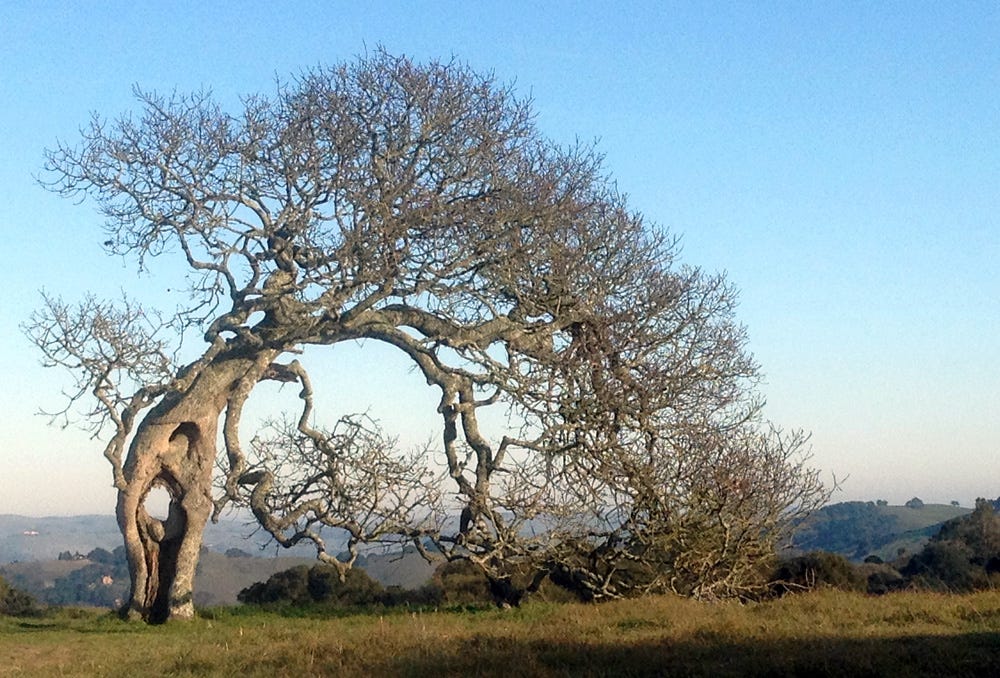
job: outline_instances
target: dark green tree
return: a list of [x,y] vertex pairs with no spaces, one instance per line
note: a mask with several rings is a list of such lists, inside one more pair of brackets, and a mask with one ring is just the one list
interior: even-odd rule
[[944,542],[949,541],[960,542],[970,550],[972,563],[983,566],[991,560],[1000,556],[1000,517],[991,501],[981,498],[976,500],[976,506],[971,514],[959,517],[946,522],[931,540]]
[[915,554],[901,571],[912,583],[925,588],[954,591],[970,591],[991,586],[990,575],[996,571],[1000,571],[1000,518],[991,501],[977,498],[975,510],[970,514],[947,521],[919,553]]
[[381,603],[386,592],[384,588],[361,569],[351,569],[342,578],[339,570],[331,566],[319,564],[311,567],[302,565],[274,574],[267,581],[256,583],[238,593],[238,600],[243,603],[256,604],[324,605],[334,607],[366,606]]
[[30,616],[38,613],[38,609],[35,601],[33,597],[27,593],[11,586],[1,575],[0,578],[0,615],[13,616]]
[[921,551],[914,555],[900,571],[912,584],[922,588],[940,591],[967,592],[982,587],[986,582],[985,571],[972,563],[972,550],[960,541],[944,541],[936,540],[928,543]]

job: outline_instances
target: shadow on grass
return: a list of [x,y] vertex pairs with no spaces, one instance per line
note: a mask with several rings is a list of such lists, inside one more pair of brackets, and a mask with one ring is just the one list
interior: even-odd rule
[[805,678],[859,676],[895,677],[932,676],[1000,676],[1000,633],[975,633],[949,636],[908,636],[884,639],[831,639],[736,642],[708,638],[685,641],[664,640],[624,644],[520,642],[508,638],[478,637],[463,642],[461,647],[420,648],[419,655],[396,656],[387,667],[394,675],[423,676],[477,675],[489,676],[801,676]]
[[123,623],[116,611],[88,610],[72,608],[50,608],[39,614],[27,617],[6,618],[6,625],[0,632],[25,634],[27,635],[65,632],[72,633],[103,635],[111,633],[132,633],[145,631],[147,624]]
[[276,617],[292,619],[314,619],[322,621],[333,619],[403,616],[418,614],[460,613],[470,615],[496,613],[498,609],[495,605],[457,605],[440,606],[422,605],[406,606],[359,605],[343,606],[317,604],[280,603],[262,605],[250,604],[202,608],[198,610],[198,617],[209,620],[246,617],[253,620],[263,615],[272,615]]

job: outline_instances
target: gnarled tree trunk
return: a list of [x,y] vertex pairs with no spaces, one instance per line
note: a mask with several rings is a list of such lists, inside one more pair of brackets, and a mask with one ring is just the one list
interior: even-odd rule
[[[186,390],[169,394],[142,421],[130,446],[124,469],[127,486],[118,493],[117,518],[124,540],[132,584],[130,598],[120,612],[126,617],[139,617],[150,622],[162,622],[170,618],[190,618],[194,616],[193,583],[204,528],[213,510],[212,483],[219,418],[236,384],[244,379],[256,379],[257,366],[261,363],[259,356],[220,356],[204,367]],[[156,487],[163,487],[170,496],[169,511],[165,521],[149,516],[144,504],[149,492]]]

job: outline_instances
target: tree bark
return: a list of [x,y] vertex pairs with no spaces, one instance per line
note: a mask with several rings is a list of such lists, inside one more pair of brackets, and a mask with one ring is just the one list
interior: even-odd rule
[[[261,356],[219,357],[204,367],[186,390],[170,394],[144,417],[130,446],[124,467],[126,486],[118,492],[117,519],[123,536],[132,584],[130,598],[121,610],[122,616],[157,623],[176,618],[187,619],[194,617],[193,582],[205,526],[212,512],[212,476],[216,455],[216,445],[219,417],[236,382],[253,375]],[[154,487],[163,487],[170,496],[168,517],[161,521],[149,515],[143,502]]]

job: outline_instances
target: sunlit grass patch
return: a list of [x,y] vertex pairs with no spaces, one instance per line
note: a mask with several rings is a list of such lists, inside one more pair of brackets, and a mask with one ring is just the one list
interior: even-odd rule
[[876,597],[833,591],[817,591],[760,603],[705,603],[667,596],[600,604],[531,603],[516,609],[376,611],[344,616],[295,616],[252,608],[214,609],[196,620],[156,626],[123,623],[108,613],[92,611],[61,613],[28,620],[0,619],[0,675],[49,676],[171,675],[307,676],[337,674],[423,676],[630,676],[681,675],[704,676],[783,675],[835,676],[852,675],[907,676],[992,675],[1000,649],[1000,592],[954,596],[909,592]]

